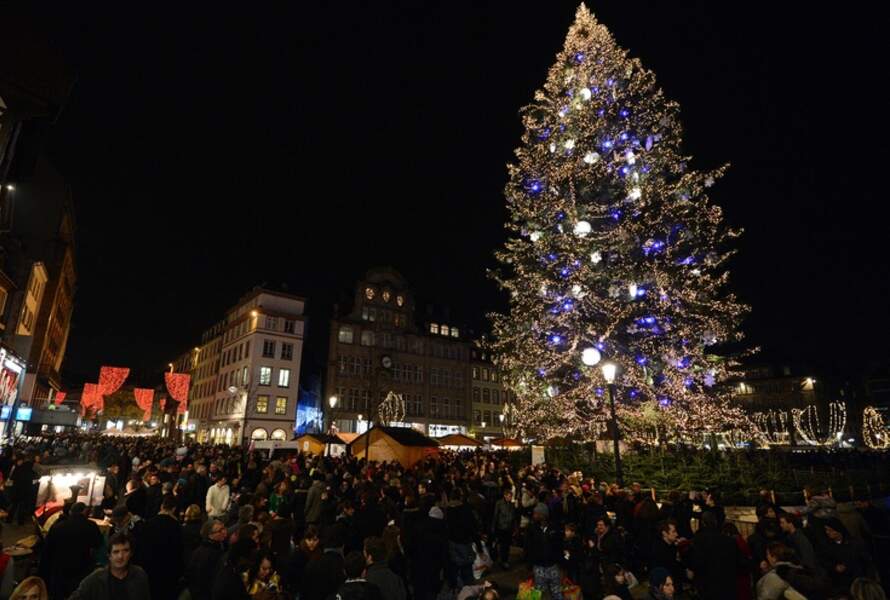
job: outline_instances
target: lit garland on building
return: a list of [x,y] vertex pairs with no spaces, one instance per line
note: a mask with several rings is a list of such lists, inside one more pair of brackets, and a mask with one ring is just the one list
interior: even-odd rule
[[803,409],[792,409],[792,422],[798,437],[808,445],[821,446],[828,446],[838,443],[842,438],[846,425],[846,408],[844,404],[839,402],[830,402],[829,407],[829,422],[828,427],[823,436],[823,431],[816,406],[810,405]]
[[606,411],[606,385],[597,363],[607,359],[621,366],[615,389],[623,415],[645,402],[654,402],[669,418],[677,433],[714,432],[742,426],[746,416],[729,405],[731,392],[718,384],[726,378],[730,362],[714,356],[715,344],[740,340],[739,323],[748,310],[726,291],[729,242],[740,233],[724,226],[721,209],[710,203],[705,192],[725,169],[704,173],[689,170],[683,150],[678,104],[665,99],[652,73],[618,47],[607,29],[582,5],[543,88],[523,111],[524,134],[505,192],[510,215],[507,245],[496,254],[502,268],[492,275],[510,295],[510,313],[492,315],[494,340],[488,345],[516,396],[516,424],[522,436],[590,436],[589,422]]
[[870,449],[881,450],[890,448],[890,433],[887,428],[882,415],[872,406],[867,406],[863,412],[862,435],[864,442]]
[[399,423],[403,422],[406,414],[406,405],[402,395],[390,390],[383,402],[380,403],[377,410],[379,422],[385,425],[390,425],[394,423]]

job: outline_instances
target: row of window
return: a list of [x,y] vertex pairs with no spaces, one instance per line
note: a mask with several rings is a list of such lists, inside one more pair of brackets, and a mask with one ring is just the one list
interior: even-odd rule
[[[276,348],[277,342],[274,340],[265,339],[263,342],[263,358],[275,358],[276,354]],[[280,354],[279,358],[282,360],[293,360],[293,344],[281,342],[280,347]]]
[[[287,334],[294,334],[296,330],[295,320],[289,319],[284,319],[277,317],[264,315],[261,322],[263,329],[270,331],[282,331]],[[241,337],[255,328],[248,320],[242,320],[241,322],[227,330],[223,335],[223,344],[227,344],[232,341]],[[280,329],[279,325],[283,326]]]
[[499,413],[487,410],[483,411],[479,410],[474,410],[474,422],[477,426],[481,426],[484,421],[487,427],[498,426],[494,419],[499,419]]
[[224,367],[230,364],[241,361],[244,358],[249,358],[250,350],[249,340],[230,348],[223,353],[221,361],[221,366]]
[[450,327],[444,323],[440,325],[435,323],[430,323],[430,334],[440,335],[448,337],[450,334],[450,337],[457,338],[459,337],[459,329],[456,327]]
[[260,427],[253,429],[250,436],[252,440],[259,441],[268,440],[283,441],[287,440],[287,432],[283,429],[275,429],[269,434],[265,428]]
[[472,399],[474,403],[479,403],[500,405],[503,402],[507,402],[509,399],[509,392],[505,390],[501,390],[488,388],[482,388],[474,387],[472,391]]
[[[374,330],[364,330],[358,335],[359,345],[369,347],[393,348],[398,351],[415,353],[420,355],[424,354],[424,344],[422,338],[406,338],[400,335],[394,335],[389,332],[380,332],[379,336]],[[435,357],[456,360],[468,360],[468,350],[460,345],[431,342],[430,347],[430,354]],[[344,344],[354,344],[356,340],[356,330],[353,326],[343,325],[338,329],[338,342]]]
[[[365,298],[368,300],[374,300],[377,292],[375,288],[369,286],[365,288]],[[387,289],[384,288],[381,295],[381,299],[385,302],[389,302],[392,296],[391,292]],[[401,294],[397,294],[395,299],[398,306],[402,307],[406,298]]]
[[[227,398],[219,398],[212,404],[208,402],[195,406],[194,411],[196,418],[201,418],[206,419],[216,415],[228,415],[240,413],[243,408],[241,399],[238,397],[229,397]],[[254,405],[254,411],[258,414],[268,414],[270,407],[270,395],[258,395]],[[288,398],[285,396],[276,396],[274,406],[274,415],[286,415],[288,410]],[[211,406],[214,410],[211,415]]]
[[495,382],[499,382],[499,375],[497,370],[485,367],[478,367],[474,366],[472,369],[472,376],[474,380],[490,381]]
[[448,369],[434,367],[430,369],[430,384],[448,387],[463,388],[464,384],[463,373],[459,371],[452,371]]
[[391,325],[397,328],[406,326],[406,317],[403,313],[371,307],[365,306],[362,309],[362,320],[370,322],[379,322],[385,325]]

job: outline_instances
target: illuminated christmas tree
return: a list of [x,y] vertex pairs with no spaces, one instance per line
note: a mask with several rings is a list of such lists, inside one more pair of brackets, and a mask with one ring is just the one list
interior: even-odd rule
[[608,360],[620,366],[615,388],[621,411],[656,402],[676,431],[712,431],[740,418],[720,384],[730,363],[713,355],[715,345],[740,340],[739,323],[748,309],[726,290],[726,262],[732,251],[728,244],[739,233],[724,225],[720,208],[710,203],[705,192],[724,171],[698,172],[688,168],[689,158],[682,154],[678,104],[665,99],[651,72],[617,46],[609,31],[582,5],[545,84],[522,114],[525,130],[505,192],[510,213],[510,238],[497,256],[502,266],[493,276],[510,295],[510,313],[493,316],[494,339],[490,346],[517,396],[517,420],[526,436],[583,435],[606,411],[606,387],[599,363]]

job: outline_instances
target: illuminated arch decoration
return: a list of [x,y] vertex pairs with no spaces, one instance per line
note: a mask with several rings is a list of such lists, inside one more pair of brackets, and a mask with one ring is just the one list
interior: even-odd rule
[[91,409],[98,412],[104,409],[104,401],[100,393],[100,389],[98,383],[84,383],[81,399],[81,404],[84,414]]
[[810,405],[803,409],[792,409],[792,420],[796,433],[805,444],[816,446],[828,446],[838,443],[842,438],[846,425],[846,408],[844,404],[839,402],[832,402],[829,406],[829,424],[824,437],[822,435],[823,431],[816,406]]
[[185,373],[179,373],[165,372],[165,381],[167,389],[171,397],[179,403],[177,413],[181,414],[185,412],[187,408],[188,397],[190,382],[190,375]]
[[862,433],[863,441],[869,448],[877,450],[882,450],[890,448],[890,435],[883,417],[873,406],[869,406],[864,409],[863,414]]
[[391,390],[384,400],[379,406],[377,411],[379,420],[382,424],[387,425],[394,423],[402,423],[406,414],[406,406],[402,395],[398,394]]
[[154,394],[154,390],[146,388],[134,388],[134,394],[137,405],[144,412],[143,417],[143,421],[149,421],[151,416]]

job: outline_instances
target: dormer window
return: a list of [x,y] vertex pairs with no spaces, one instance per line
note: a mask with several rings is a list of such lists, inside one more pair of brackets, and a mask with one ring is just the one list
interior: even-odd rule
[[382,294],[383,301],[385,302],[389,302],[391,295],[389,291],[390,290],[384,290]]
[[440,331],[441,335],[446,336],[450,335],[449,334],[449,328],[448,326],[443,324],[441,327]]
[[369,300],[373,300],[375,296],[375,292],[373,288],[371,287],[366,287],[365,292],[365,297]]
[[396,300],[396,302],[399,307],[403,306],[404,302],[404,297],[401,295],[397,295]]
[[430,325],[430,333],[433,334],[439,334],[439,328],[438,324],[432,323]]
[[459,336],[459,331],[457,328],[453,327],[451,329],[451,337],[456,338],[460,337]]

